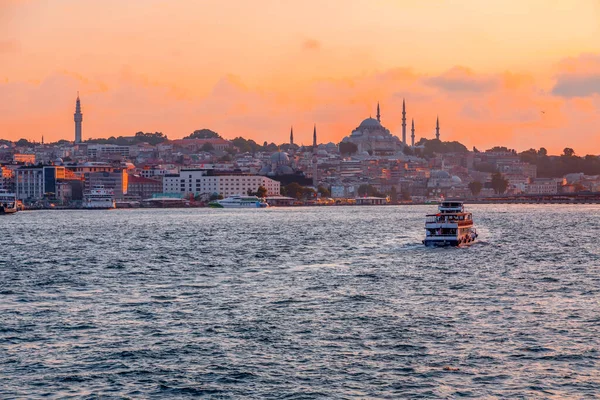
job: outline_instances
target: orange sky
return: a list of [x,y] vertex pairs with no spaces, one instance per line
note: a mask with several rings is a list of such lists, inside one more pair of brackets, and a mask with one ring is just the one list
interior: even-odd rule
[[319,141],[339,141],[382,103],[382,124],[400,136],[402,98],[406,98],[409,119],[414,118],[418,137],[433,137],[436,114],[440,116],[442,140],[455,140],[483,149],[499,144],[518,149],[544,146],[555,153],[570,145],[580,154],[600,153],[600,4],[597,0],[489,0],[306,0],[301,2],[288,0],[223,1],[219,0],[127,0],[80,1],[0,0],[0,138],[46,140],[74,137],[73,116],[76,91],[81,92],[84,138],[131,135],[138,131],[162,131],[171,138],[179,138],[199,128],[212,128],[227,138],[238,136],[281,143],[288,140],[290,125],[294,124],[295,142],[310,144],[313,123],[317,124]]

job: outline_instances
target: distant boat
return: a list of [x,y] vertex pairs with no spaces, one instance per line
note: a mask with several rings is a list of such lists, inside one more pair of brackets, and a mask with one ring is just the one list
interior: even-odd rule
[[9,193],[5,190],[0,190],[0,215],[15,214],[18,210],[18,202],[15,193]]
[[213,208],[265,208],[269,206],[264,200],[259,198],[256,196],[244,196],[236,195],[238,196],[233,196],[220,200],[211,201],[208,205]]
[[86,209],[111,209],[116,208],[116,205],[114,197],[114,191],[107,189],[101,185],[97,185],[88,192],[84,193],[83,206]]
[[439,204],[438,208],[439,213],[427,215],[425,224],[426,236],[422,243],[427,246],[459,246],[474,242],[478,236],[473,223],[472,213],[464,211],[464,207],[463,202],[455,201],[444,201]]

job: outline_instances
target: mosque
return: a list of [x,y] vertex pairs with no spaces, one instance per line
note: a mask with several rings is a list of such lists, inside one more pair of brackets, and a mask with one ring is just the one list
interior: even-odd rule
[[[382,156],[393,155],[401,151],[407,146],[406,105],[403,99],[402,120],[402,139],[390,133],[389,129],[385,128],[381,123],[381,116],[379,102],[377,105],[377,112],[376,119],[370,117],[362,121],[358,127],[352,131],[350,135],[343,138],[342,142],[347,142],[354,143],[358,148],[358,154],[363,155],[369,155]],[[414,120],[412,120],[411,133],[411,146],[415,146],[415,129]],[[436,137],[439,141],[439,118],[436,122]]]

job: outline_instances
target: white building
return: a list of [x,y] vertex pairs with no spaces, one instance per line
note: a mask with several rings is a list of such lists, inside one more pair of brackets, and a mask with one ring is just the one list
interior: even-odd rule
[[14,171],[15,177],[15,191],[18,199],[23,200],[39,200],[43,198],[46,193],[51,193],[56,194],[56,189],[57,179],[65,179],[65,168],[61,166],[45,166],[41,167],[23,167],[19,168]]
[[96,158],[97,157],[104,157],[112,155],[118,155],[124,157],[128,157],[130,152],[130,146],[123,146],[108,144],[103,145],[88,145],[87,149],[87,153],[88,157]]
[[537,178],[532,180],[526,187],[526,194],[557,194],[559,190],[557,189],[561,186],[562,180],[558,180],[553,178]]
[[208,175],[208,171],[196,169],[183,169],[177,174],[169,174],[164,176],[163,181],[163,189],[165,193],[180,193],[185,195],[192,194],[211,194],[215,193],[220,194],[226,197],[239,194],[244,195],[250,190],[255,193],[261,185],[266,188],[268,196],[275,196],[280,195],[280,182],[271,179],[263,176],[249,175]]

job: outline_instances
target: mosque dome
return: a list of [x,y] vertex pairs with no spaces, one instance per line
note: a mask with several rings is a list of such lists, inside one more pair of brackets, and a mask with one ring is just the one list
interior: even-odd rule
[[288,154],[284,152],[278,152],[271,155],[270,159],[272,163],[281,164],[288,164],[290,161]]
[[431,172],[431,178],[442,179],[449,179],[451,178],[450,174],[446,171],[440,170],[434,170],[432,171]]
[[280,166],[277,170],[277,174],[280,175],[289,175],[294,174],[294,170],[289,166],[285,165],[284,166]]
[[54,162],[55,165],[63,165],[64,163],[63,159],[61,158],[56,158]]
[[260,170],[258,173],[260,175],[264,175],[262,176],[269,174],[271,171],[271,166],[269,165],[264,165]]
[[373,118],[368,118],[364,120],[363,120],[360,125],[359,128],[372,128],[381,127],[381,126],[380,122]]
[[328,154],[326,150],[325,149],[321,149],[317,151],[317,155],[323,156],[327,156]]
[[461,184],[462,182],[461,178],[455,175],[456,176],[452,176],[452,179],[451,177],[452,182],[457,184]]

